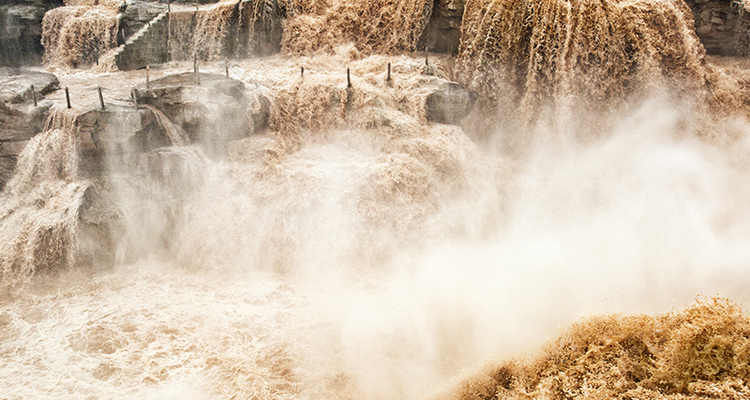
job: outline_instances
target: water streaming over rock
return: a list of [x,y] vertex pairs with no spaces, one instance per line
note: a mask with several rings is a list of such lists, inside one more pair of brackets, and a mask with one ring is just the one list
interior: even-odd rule
[[97,6],[82,5],[59,7],[51,10],[45,14],[42,27],[42,43],[45,49],[44,58],[45,64],[53,64],[68,67],[86,67],[98,63],[99,56],[104,56],[106,52],[117,47],[118,22],[116,9]]
[[[738,398],[747,395],[747,317],[738,304],[706,298],[681,311],[664,314],[671,307],[685,307],[697,295],[746,296],[750,255],[750,191],[747,187],[750,124],[744,96],[750,76],[746,68],[705,57],[685,5],[678,0],[476,1],[467,2],[460,56],[411,53],[431,13],[433,2],[288,1],[277,4],[287,14],[281,55],[219,64],[237,5],[226,1],[198,16],[181,10],[170,15],[170,46],[175,62],[153,69],[149,88],[141,72],[60,71],[62,84],[109,87],[107,108],[55,110],[45,130],[28,143],[0,200],[0,393],[10,398],[373,399],[456,398]],[[426,98],[450,80],[458,80],[479,93],[479,106],[457,126],[428,121]],[[600,315],[579,320],[538,353],[539,345],[583,313]],[[189,73],[197,49],[204,75]],[[134,87],[140,105],[121,104]],[[492,146],[493,141],[509,143],[518,153]],[[242,84],[222,77],[226,70]]]
[[3,240],[0,255],[2,262],[2,291],[21,289],[36,272],[44,273],[65,270],[75,264],[76,257],[78,213],[84,198],[84,194],[90,183],[78,179],[78,154],[76,136],[76,117],[72,113],[58,112],[51,116],[49,125],[45,132],[32,139],[20,156],[15,174],[4,191],[0,219]]

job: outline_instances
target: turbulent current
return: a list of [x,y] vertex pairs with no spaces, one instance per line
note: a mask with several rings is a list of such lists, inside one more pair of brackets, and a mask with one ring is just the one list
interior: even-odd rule
[[[229,138],[226,148],[209,150],[155,107],[144,105],[166,132],[165,146],[144,154],[128,146],[109,152],[93,169],[85,157],[86,107],[97,102],[95,87],[104,87],[107,98],[132,110],[131,88],[144,83],[146,70],[123,72],[71,68],[92,63],[82,45],[111,51],[113,7],[71,4],[46,17],[48,60],[64,87],[79,88],[73,109],[65,110],[63,93],[47,95],[55,105],[46,129],[26,144],[13,177],[0,195],[0,399],[242,399],[745,398],[750,395],[750,319],[744,311],[750,283],[750,123],[746,95],[750,70],[742,61],[705,57],[686,4],[679,0],[468,0],[458,57],[413,52],[433,2],[286,1],[287,17],[280,55],[225,63],[205,37],[180,49],[203,46],[201,71],[231,75],[271,102],[264,133],[235,137],[219,106],[207,104],[212,130],[198,134]],[[459,126],[427,121],[425,98],[447,79],[477,91],[479,102]],[[151,80],[194,69],[192,63],[172,62],[149,70]],[[201,21],[204,32],[220,32],[226,21]],[[225,1],[211,12],[221,15]]]

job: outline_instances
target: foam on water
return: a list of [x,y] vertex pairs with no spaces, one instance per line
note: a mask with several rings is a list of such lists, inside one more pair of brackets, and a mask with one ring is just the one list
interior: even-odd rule
[[[691,303],[696,295],[723,296],[744,304],[750,257],[750,192],[747,187],[750,124],[734,87],[742,87],[744,71],[707,64],[681,1],[469,1],[457,69],[448,57],[431,56],[429,72],[422,57],[374,54],[410,51],[426,14],[413,3],[400,4],[404,11],[367,20],[409,32],[396,40],[390,27],[377,37],[351,20],[359,10],[372,17],[372,3],[289,2],[291,28],[282,55],[233,63],[230,72],[249,85],[262,84],[273,103],[267,134],[229,142],[226,159],[211,159],[174,129],[171,148],[111,155],[102,174],[117,210],[119,237],[113,266],[92,270],[49,252],[75,247],[75,226],[87,184],[76,172],[75,118],[58,118],[28,145],[2,198],[0,260],[6,292],[0,304],[0,393],[9,398],[377,399],[599,396],[726,396],[746,394],[747,318],[738,305],[711,299],[672,314],[594,317],[571,326],[537,356],[522,359],[579,316],[606,313],[662,313]],[[453,76],[482,93],[484,104],[462,127],[428,123],[423,101],[439,79]],[[60,80],[106,85],[132,83],[134,73],[63,73]],[[45,235],[22,235],[52,230],[71,241],[51,246]],[[175,62],[154,73],[182,72],[190,67]],[[520,141],[513,151],[487,143]],[[474,372],[483,362],[514,357],[514,362],[490,362],[483,371]],[[70,263],[45,269],[39,260]],[[393,82],[385,84],[387,62],[392,64]],[[346,68],[351,70],[352,88],[346,85]],[[664,84],[676,91],[657,95]]]

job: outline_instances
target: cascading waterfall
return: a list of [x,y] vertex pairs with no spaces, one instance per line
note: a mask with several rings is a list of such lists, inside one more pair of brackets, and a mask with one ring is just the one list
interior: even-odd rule
[[[689,8],[681,0],[468,0],[458,58],[415,49],[436,2],[308,0],[225,2],[196,11],[173,4],[168,23],[172,62],[145,71],[109,72],[70,70],[95,63],[92,54],[111,47],[113,6],[94,0],[70,2],[45,18],[46,61],[60,73],[63,86],[104,87],[107,105],[59,111],[62,95],[48,95],[56,103],[46,129],[26,144],[13,178],[0,195],[0,393],[10,398],[365,399],[615,398],[740,398],[748,396],[749,321],[742,307],[747,296],[750,231],[748,68],[706,56],[693,27]],[[457,81],[478,95],[477,106],[456,125],[432,122],[427,113],[428,97]],[[254,35],[275,32],[266,14],[284,15],[280,54],[223,63],[225,58],[259,46]],[[200,58],[200,75],[192,71],[193,56]],[[139,105],[127,102],[131,92],[139,96]]]

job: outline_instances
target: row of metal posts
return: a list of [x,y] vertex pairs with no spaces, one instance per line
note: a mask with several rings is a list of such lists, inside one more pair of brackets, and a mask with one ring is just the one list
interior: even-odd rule
[[[199,67],[197,53],[194,56],[194,73],[197,83],[200,85]],[[106,108],[103,97],[101,87],[97,86],[98,95],[101,109],[103,110]],[[391,70],[391,65],[390,61],[387,65],[387,73],[386,82],[390,85],[392,81]],[[146,85],[147,89],[150,89],[150,66],[146,65]],[[67,108],[70,109],[71,105],[70,97],[68,87],[65,87],[65,91]],[[347,68],[347,88],[352,88],[350,68]],[[135,88],[133,88],[131,92],[132,99],[136,109],[138,108]],[[37,99],[36,92],[33,85],[31,85],[31,90],[35,107],[37,105]],[[225,58],[225,73],[227,78],[229,78],[229,66],[228,59]],[[304,66],[300,66],[301,76],[304,76],[305,71]],[[428,59],[425,57],[425,65],[429,65]]]

